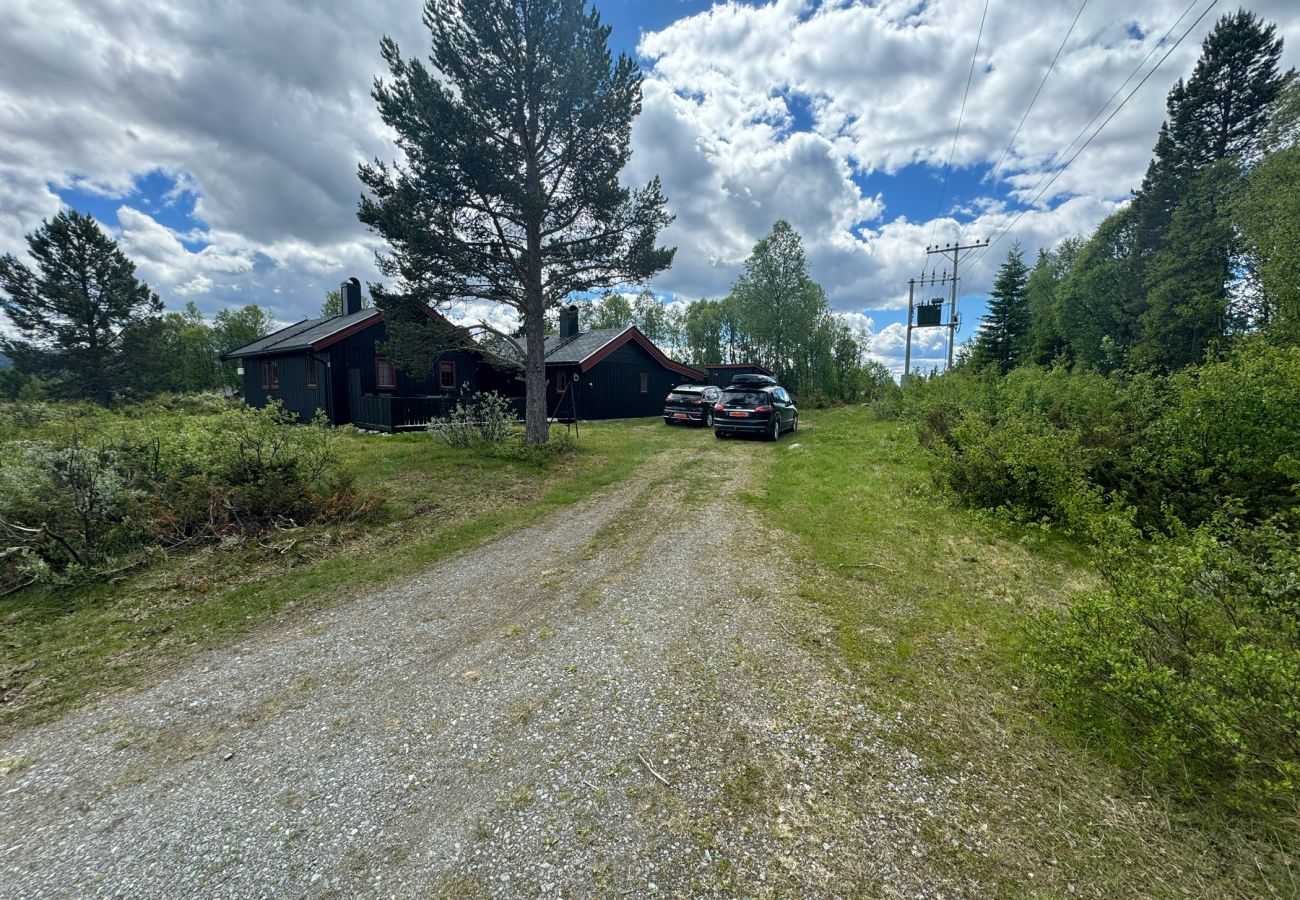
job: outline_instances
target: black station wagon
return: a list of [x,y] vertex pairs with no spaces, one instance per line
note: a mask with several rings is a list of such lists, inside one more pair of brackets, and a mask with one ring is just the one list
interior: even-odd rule
[[720,439],[735,434],[759,434],[772,441],[778,440],[782,432],[798,430],[798,411],[789,393],[772,379],[765,376],[746,375],[736,377],[730,386],[724,389],[718,401],[713,407],[715,436]]
[[710,385],[682,385],[673,389],[666,398],[663,417],[666,424],[685,424],[689,423],[708,427],[712,426],[714,418],[713,405],[720,399],[721,389]]

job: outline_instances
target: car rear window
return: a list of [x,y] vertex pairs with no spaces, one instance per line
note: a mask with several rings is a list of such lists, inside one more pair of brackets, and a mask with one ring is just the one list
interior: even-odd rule
[[748,391],[727,391],[722,394],[722,402],[727,405],[738,406],[754,406],[763,404],[767,402],[767,396],[764,392]]
[[696,399],[701,396],[699,392],[691,391],[674,391],[669,394],[668,400],[685,400]]

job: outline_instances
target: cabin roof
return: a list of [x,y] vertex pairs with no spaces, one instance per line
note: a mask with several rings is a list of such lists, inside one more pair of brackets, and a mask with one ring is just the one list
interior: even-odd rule
[[627,328],[609,328],[587,331],[564,339],[557,335],[551,335],[546,338],[545,347],[545,356],[547,363],[564,364],[579,364],[628,330]]
[[305,320],[283,328],[245,346],[224,354],[224,358],[235,358],[274,354],[312,349],[319,349],[357,330],[382,321],[382,313],[374,308],[362,310],[352,314]]
[[619,347],[630,341],[638,344],[644,349],[663,367],[689,378],[703,380],[703,372],[670,359],[634,326],[622,328],[596,329],[567,338],[560,338],[557,334],[547,337],[545,347],[545,360],[547,365],[579,365],[585,371],[590,369]]
[[[322,349],[357,332],[383,322],[383,311],[369,307],[356,313],[313,319],[307,319],[281,329],[265,337],[223,355],[222,359],[238,358]],[[463,328],[452,327],[464,349],[473,351],[482,349]],[[446,318],[436,311],[424,308],[425,314],[432,320],[450,325]]]

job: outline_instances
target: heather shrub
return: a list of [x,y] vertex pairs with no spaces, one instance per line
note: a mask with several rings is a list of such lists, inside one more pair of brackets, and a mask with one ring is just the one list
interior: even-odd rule
[[195,415],[185,403],[170,409],[155,402],[149,415],[116,416],[101,412],[37,422],[31,427],[39,437],[0,443],[0,535],[6,546],[0,554],[0,591],[37,577],[61,577],[104,569],[112,558],[190,542],[354,517],[368,511],[374,504],[358,495],[336,458],[336,433],[320,418],[302,426],[275,404],[258,410],[221,402],[212,413]]

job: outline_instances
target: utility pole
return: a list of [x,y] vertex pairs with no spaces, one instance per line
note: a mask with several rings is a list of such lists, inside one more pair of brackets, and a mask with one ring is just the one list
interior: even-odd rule
[[915,283],[915,279],[909,279],[909,290],[908,313],[906,333],[905,358],[905,364],[900,383],[905,385],[910,374],[911,336],[913,325],[914,291]]
[[949,319],[947,325],[949,331],[947,353],[947,368],[952,368],[954,358],[955,336],[959,320],[957,307],[958,299],[957,283],[959,259],[962,252],[970,250],[987,248],[990,243],[989,239],[969,245],[950,244],[927,246],[926,254],[943,253],[946,259],[951,254],[952,264],[952,285],[949,309]]
[[942,297],[917,304],[915,300],[915,287],[943,285],[955,280],[945,271],[941,277],[932,272],[928,277],[923,271],[919,279],[909,279],[909,293],[908,316],[906,331],[905,364],[901,381],[905,384],[911,373],[910,360],[913,328],[945,327],[942,321]]

